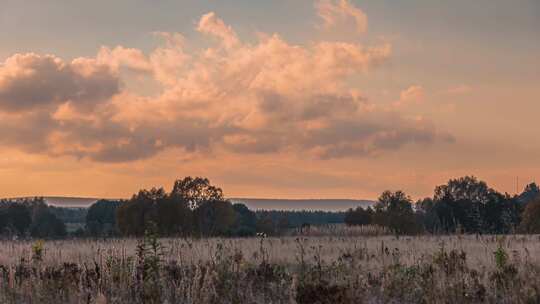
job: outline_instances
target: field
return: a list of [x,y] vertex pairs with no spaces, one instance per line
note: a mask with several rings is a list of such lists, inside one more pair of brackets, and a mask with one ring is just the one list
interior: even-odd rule
[[7,303],[540,303],[540,235],[485,236],[428,236],[406,237],[382,236],[353,236],[342,234],[342,236],[296,236],[277,238],[213,239],[157,239],[149,235],[143,240],[129,239],[99,240],[73,240],[40,242],[20,241],[0,241],[0,303]]

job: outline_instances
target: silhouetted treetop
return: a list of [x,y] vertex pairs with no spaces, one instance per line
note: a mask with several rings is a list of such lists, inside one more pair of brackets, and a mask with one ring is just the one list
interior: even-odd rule
[[534,182],[529,184],[525,187],[523,191],[518,197],[519,202],[525,204],[536,199],[540,196],[540,189],[537,184]]
[[224,199],[223,192],[221,188],[211,185],[209,179],[205,178],[197,177],[194,178],[189,176],[183,179],[175,181],[173,188],[170,194],[172,198],[186,201],[193,210],[206,201],[223,201]]
[[473,176],[466,176],[456,179],[449,180],[447,184],[438,186],[435,188],[434,199],[436,201],[440,201],[444,199],[448,199],[454,201],[468,201],[482,203],[488,203],[490,195],[494,193],[494,190],[490,189],[485,182],[479,180]]
[[389,191],[384,191],[379,198],[374,207],[375,211],[372,217],[372,223],[389,228],[392,231],[397,234],[411,234],[418,233],[420,225],[417,223],[415,214],[412,207],[412,199],[402,191],[397,191],[393,192]]
[[166,191],[162,188],[156,188],[154,187],[149,190],[143,189],[133,196],[132,200],[139,201],[147,201],[154,202],[154,203],[166,197],[167,195]]
[[395,192],[392,192],[387,190],[382,193],[374,207],[376,211],[384,211],[403,210],[411,208],[412,202],[411,198],[404,193],[404,192],[400,190]]

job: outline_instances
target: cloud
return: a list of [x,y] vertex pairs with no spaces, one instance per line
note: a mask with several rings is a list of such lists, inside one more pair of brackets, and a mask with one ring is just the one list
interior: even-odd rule
[[353,20],[357,33],[364,33],[367,31],[368,21],[367,15],[360,9],[356,7],[347,0],[319,0],[316,4],[317,13],[323,21],[326,28],[331,28],[348,19],[352,19]]
[[[212,12],[202,17],[196,30],[221,38],[217,45],[202,49],[189,48],[183,36],[176,33],[158,33],[166,42],[147,54],[140,50],[119,46],[112,48],[102,47],[95,58],[79,58],[69,63],[53,56],[14,55],[0,69],[0,144],[15,147],[28,152],[88,159],[99,162],[127,162],[149,158],[172,148],[187,154],[209,155],[214,153],[249,154],[268,154],[285,153],[311,158],[373,157],[409,145],[448,142],[452,139],[428,121],[406,119],[395,110],[385,109],[372,102],[350,83],[360,75],[368,77],[371,70],[385,63],[392,54],[392,47],[387,44],[366,46],[358,43],[318,41],[305,45],[291,44],[278,34],[265,35],[256,42],[246,43],[240,40],[234,31]],[[146,73],[162,85],[154,96],[140,96],[120,86],[122,67],[134,73]],[[423,88],[414,86],[402,93],[401,99],[406,100],[422,97]],[[345,1],[339,6],[352,9]]]
[[32,53],[28,54],[16,54],[6,59],[0,66],[0,110],[15,112],[26,111],[51,106],[57,106],[68,101],[81,108],[91,109],[101,102],[105,102],[120,91],[120,80],[108,65],[101,64],[94,60],[80,58],[68,63],[54,56],[48,55],[43,56]]
[[165,85],[170,86],[174,86],[180,77],[180,74],[188,61],[190,60],[190,56],[184,52],[185,39],[182,34],[178,33],[157,32],[156,35],[164,39],[167,44],[163,47],[159,47],[152,51],[149,58],[156,80]]
[[57,123],[45,112],[38,112],[36,113],[27,113],[23,115],[19,114],[4,114],[0,115],[0,145],[4,147],[14,147],[27,152],[34,153],[42,153],[48,151],[47,137],[49,136],[50,131],[57,127]]
[[126,48],[119,46],[112,49],[106,47],[102,47],[98,53],[97,57],[97,61],[102,64],[107,65],[112,69],[117,70],[121,67],[126,67],[135,71],[148,72],[152,70],[152,68],[148,60],[142,51],[137,49],[130,48]]
[[238,43],[238,38],[235,32],[231,27],[227,25],[213,12],[209,12],[201,17],[197,29],[199,32],[215,36],[221,39],[226,47],[228,48],[232,47]]
[[424,101],[425,97],[425,91],[423,87],[418,85],[413,85],[402,91],[401,91],[399,100],[393,104],[397,107],[404,106],[408,105],[421,103]]

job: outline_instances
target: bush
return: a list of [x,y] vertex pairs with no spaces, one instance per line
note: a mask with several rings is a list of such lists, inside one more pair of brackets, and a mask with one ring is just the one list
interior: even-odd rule
[[540,199],[538,198],[527,204],[523,213],[522,217],[522,221],[520,225],[520,230],[526,233],[531,233],[536,234],[540,233]]

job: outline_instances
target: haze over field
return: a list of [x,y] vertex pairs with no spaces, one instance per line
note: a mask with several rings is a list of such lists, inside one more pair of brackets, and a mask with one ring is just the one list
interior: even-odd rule
[[[252,210],[303,210],[326,211],[344,211],[350,208],[362,207],[366,208],[373,205],[375,201],[365,200],[341,199],[304,199],[300,200],[282,199],[239,198],[230,198],[231,203],[242,203]],[[44,197],[46,203],[50,206],[72,208],[87,208],[99,200],[98,198],[62,197]]]
[[170,181],[183,176],[204,176],[226,189],[228,197],[311,198],[375,198],[385,189],[402,189],[417,199],[430,194],[435,186],[457,176],[475,175],[501,191],[513,193],[540,175],[540,145],[537,116],[540,111],[540,38],[540,2],[536,0],[418,1],[367,0],[185,1],[24,1],[4,0],[0,5],[0,193],[1,197],[17,197],[37,194],[46,196],[127,197],[139,189],[169,185]]

